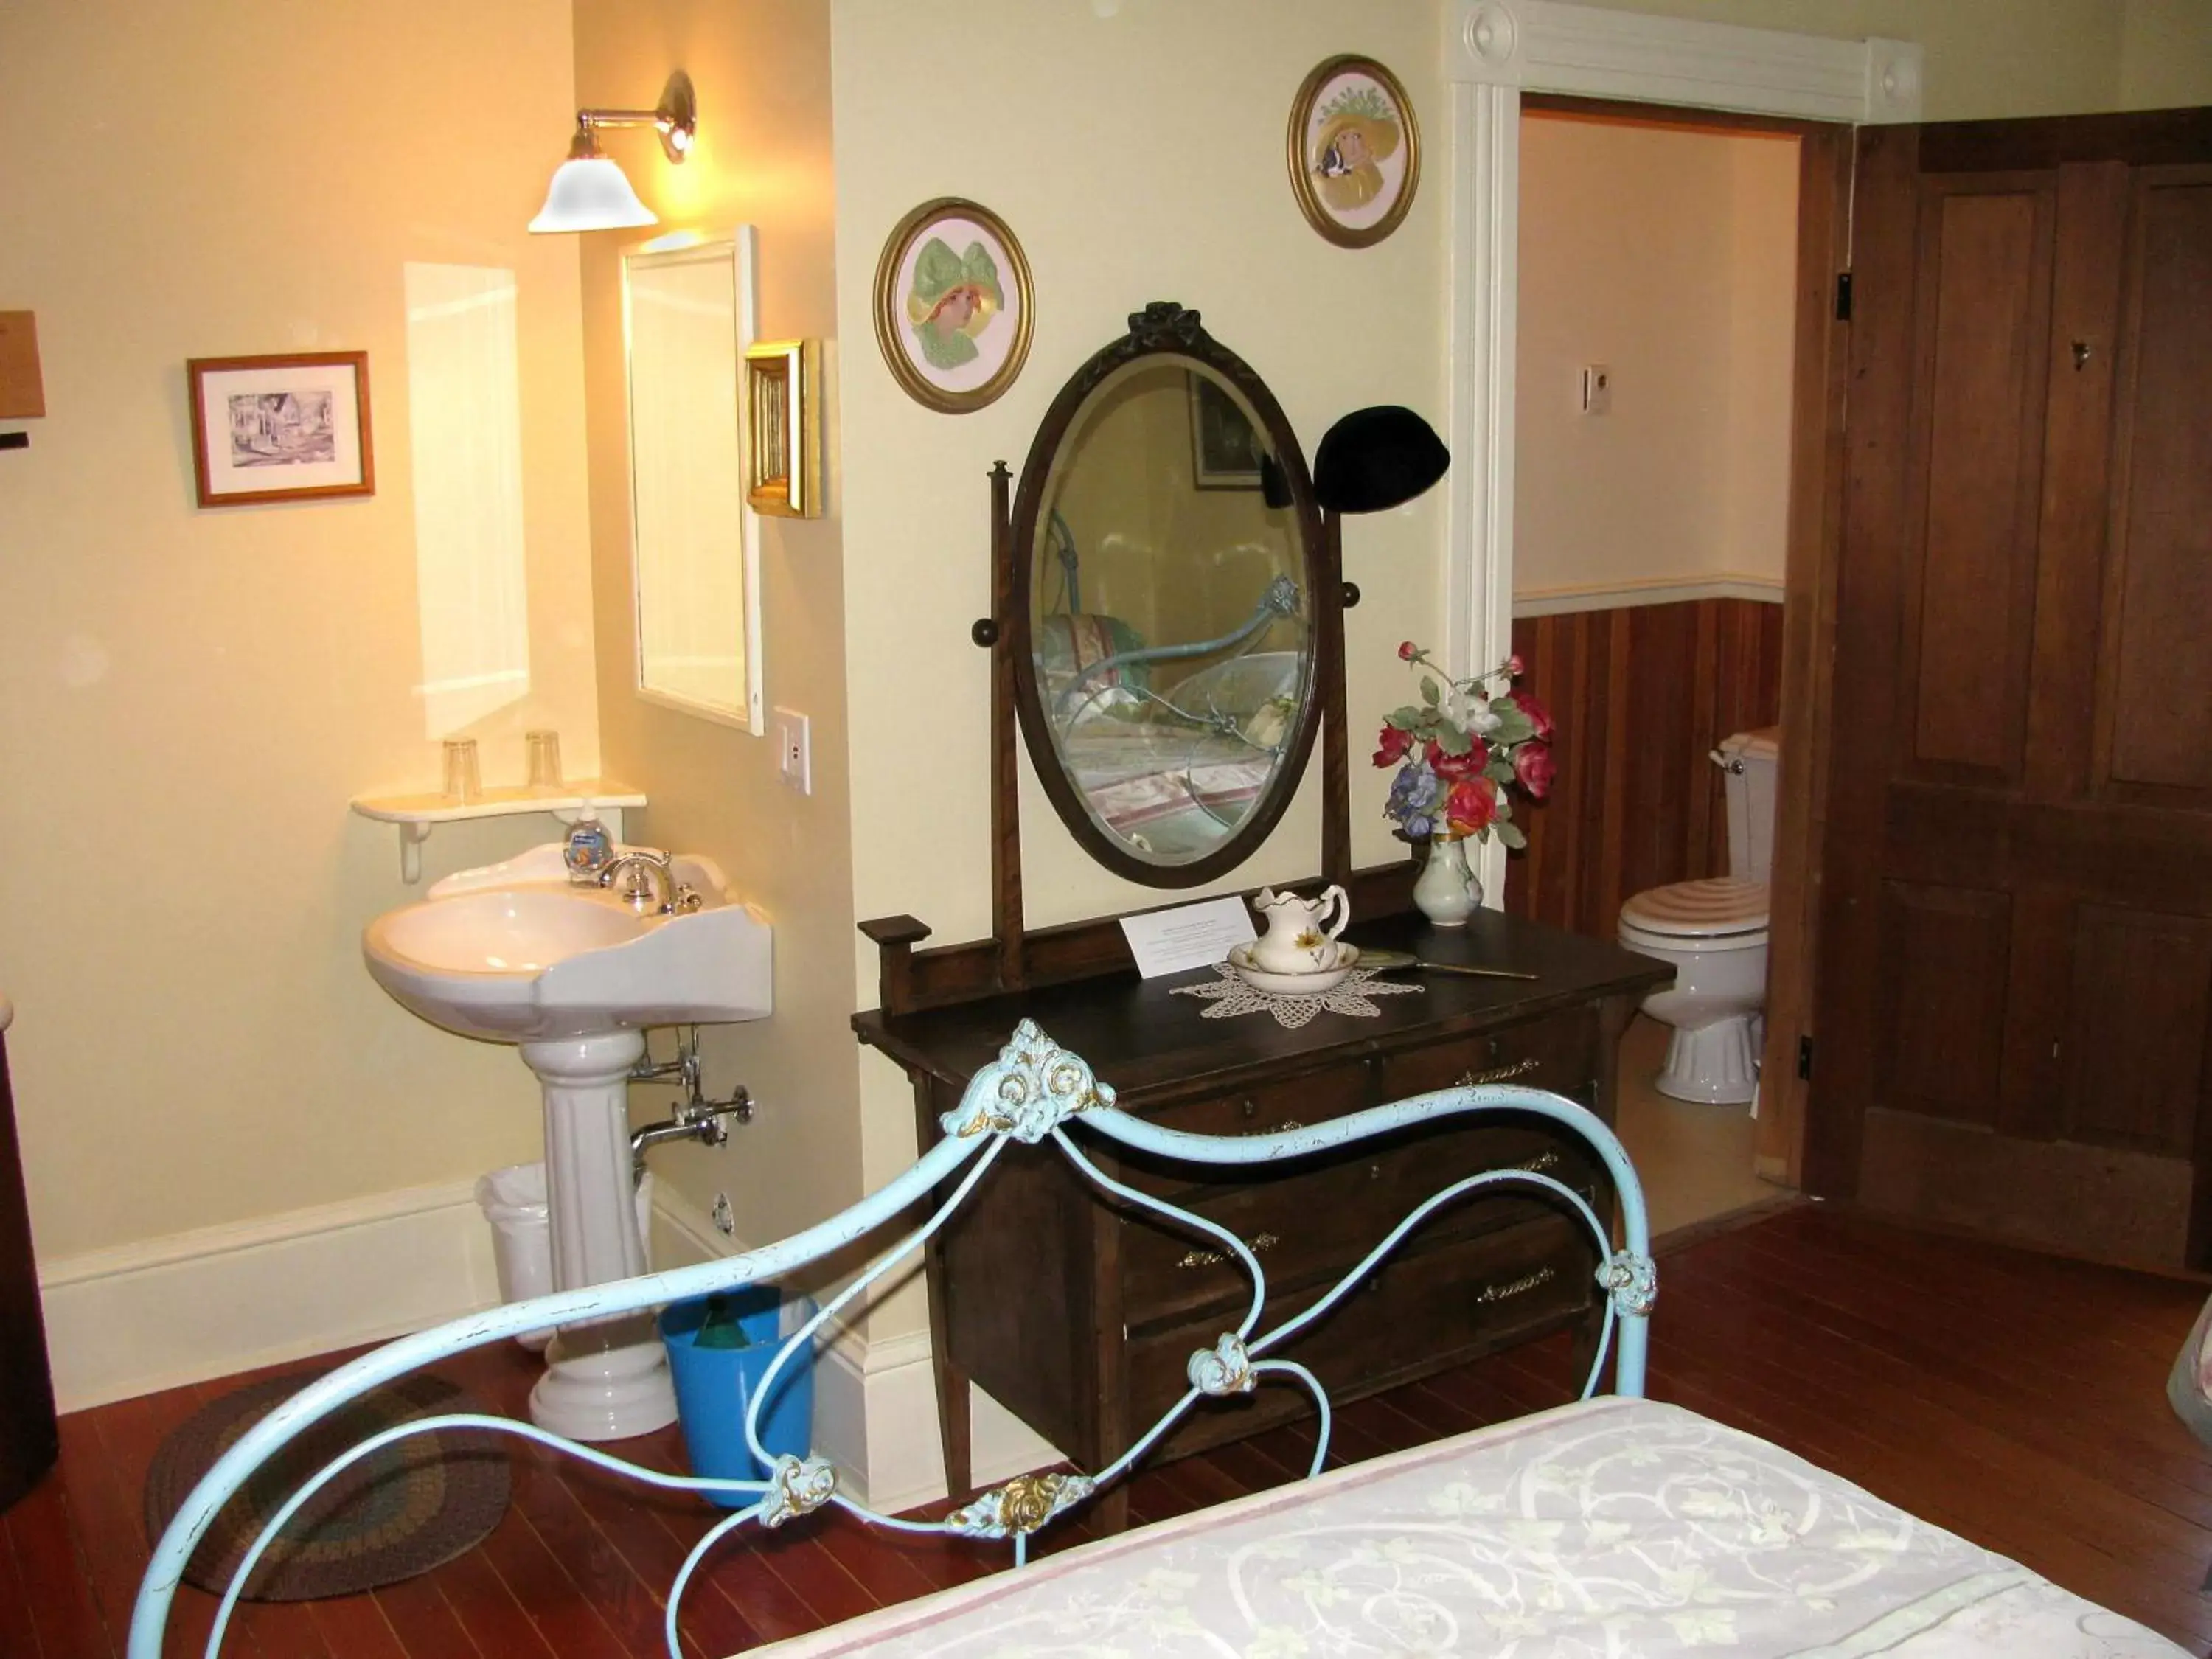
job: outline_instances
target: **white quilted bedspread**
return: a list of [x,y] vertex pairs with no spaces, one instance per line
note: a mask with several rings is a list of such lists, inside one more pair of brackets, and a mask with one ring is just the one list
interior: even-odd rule
[[1087,1656],[1091,1659],[1480,1654],[1514,1659],[1650,1659],[1707,1650],[1747,1659],[1893,1655],[1910,1659],[2145,1659],[2183,1651],[2148,1631],[1761,1441],[1668,1405],[1607,1397],[1437,1443],[1076,1549],[775,1647],[778,1656]]

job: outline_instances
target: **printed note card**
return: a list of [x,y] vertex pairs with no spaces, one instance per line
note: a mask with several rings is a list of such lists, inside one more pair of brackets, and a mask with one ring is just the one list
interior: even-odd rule
[[1241,897],[1227,896],[1168,909],[1123,917],[1120,922],[1142,976],[1147,979],[1222,962],[1235,945],[1254,941],[1256,936],[1249,908]]

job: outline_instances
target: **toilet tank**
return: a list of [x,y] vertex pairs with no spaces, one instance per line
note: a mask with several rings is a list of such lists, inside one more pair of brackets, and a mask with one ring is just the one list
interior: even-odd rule
[[1777,726],[1731,735],[1720,744],[1715,757],[1724,769],[1730,874],[1735,878],[1765,882],[1770,879],[1776,817],[1780,727]]

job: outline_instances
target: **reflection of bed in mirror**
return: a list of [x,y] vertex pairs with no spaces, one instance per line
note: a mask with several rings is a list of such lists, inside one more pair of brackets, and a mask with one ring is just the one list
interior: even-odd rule
[[1030,544],[1030,653],[1039,728],[1066,791],[1063,806],[1122,854],[1149,868],[1188,868],[1216,854],[1245,825],[1276,810],[1286,750],[1304,733],[1314,651],[1304,529],[1267,423],[1251,392],[1197,359],[1177,356],[1125,364],[1107,374],[1072,416],[1066,442],[1054,448]]
[[1242,822],[1274,775],[1304,693],[1304,656],[1294,648],[1261,648],[1279,631],[1301,632],[1297,585],[1278,576],[1242,627],[1218,639],[1151,647],[1131,624],[1116,617],[1084,613],[1040,617],[1035,632],[1037,677],[1060,757],[1094,817],[1139,854],[1175,862],[1205,854]]

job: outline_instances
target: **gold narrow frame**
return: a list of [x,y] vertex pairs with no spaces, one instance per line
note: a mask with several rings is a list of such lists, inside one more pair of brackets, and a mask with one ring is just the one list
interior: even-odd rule
[[[1022,246],[1001,218],[973,200],[947,197],[927,201],[902,217],[887,240],[878,262],[873,289],[874,323],[880,350],[896,382],[915,400],[941,413],[963,414],[986,407],[1010,388],[1024,367],[1032,337],[1035,301],[1031,274]],[[935,222],[954,217],[970,219],[991,233],[1006,252],[1019,307],[1015,343],[998,371],[984,384],[967,392],[949,392],[933,384],[912,366],[902,341],[900,309],[893,290],[906,250]]]
[[[1324,60],[1308,75],[1292,101],[1286,135],[1286,162],[1295,198],[1309,224],[1327,240],[1346,248],[1364,248],[1386,239],[1403,221],[1417,193],[1419,179],[1420,138],[1415,107],[1396,76],[1379,62],[1358,55],[1341,55]],[[1378,82],[1395,102],[1402,118],[1407,158],[1403,187],[1389,212],[1374,224],[1362,228],[1347,227],[1336,220],[1319,197],[1305,165],[1304,133],[1322,88],[1331,80],[1346,72],[1360,72]]]
[[[202,508],[372,495],[375,495],[368,368],[367,351],[267,355],[187,360],[186,373],[197,503]],[[289,368],[349,368],[353,373],[361,477],[356,483],[213,494],[209,465],[209,434],[204,412],[203,381],[209,374]]]
[[812,519],[822,514],[819,343],[812,338],[756,343],[744,349],[745,485],[748,505],[762,514]]

